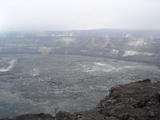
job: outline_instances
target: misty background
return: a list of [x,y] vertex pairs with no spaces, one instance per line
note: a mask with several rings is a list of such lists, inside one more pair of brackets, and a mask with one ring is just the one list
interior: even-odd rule
[[142,80],[146,79],[150,79],[154,82],[159,81],[160,75],[160,21],[160,0],[0,0],[0,118],[5,117],[10,117],[24,114],[35,113],[48,113],[53,115],[59,111],[76,112],[89,110],[95,108],[99,101],[109,94],[109,90],[114,86]]
[[11,31],[34,30],[58,30],[81,29],[92,29],[102,28],[123,29],[160,29],[159,21],[160,21],[160,0],[0,0],[0,31]]

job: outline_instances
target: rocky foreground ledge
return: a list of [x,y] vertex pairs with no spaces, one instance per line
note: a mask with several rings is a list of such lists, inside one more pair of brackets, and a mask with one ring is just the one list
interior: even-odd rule
[[88,111],[81,112],[72,114],[67,112],[59,112],[54,116],[47,114],[42,113],[38,114],[32,114],[22,115],[14,118],[8,119],[10,118],[0,119],[1,120],[160,120],[160,82],[153,83],[148,79],[146,79],[146,80],[118,86],[114,87],[110,90],[110,92],[109,96],[107,96],[102,100],[100,102],[95,109]]

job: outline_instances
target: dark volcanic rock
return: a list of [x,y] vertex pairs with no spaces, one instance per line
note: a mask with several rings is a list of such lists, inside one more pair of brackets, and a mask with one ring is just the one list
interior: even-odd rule
[[101,100],[97,108],[100,113],[107,117],[109,116],[113,116],[120,120],[160,120],[160,82],[155,83],[151,83],[150,80],[145,80],[143,81],[132,83],[125,85],[118,86],[111,89],[110,95],[105,98],[106,99]]
[[55,117],[50,116],[52,115],[46,114],[31,114],[19,116],[12,119],[0,119],[1,120],[160,120],[160,82],[153,83],[148,79],[146,79],[146,80],[119,86],[113,87],[110,91],[110,95],[105,97],[104,99],[100,101],[100,102],[95,109],[88,111],[81,112],[72,114],[67,112],[58,112]]
[[0,119],[1,120],[55,120],[55,118],[49,114],[39,113],[41,114],[29,114],[18,116],[14,118],[10,119]]

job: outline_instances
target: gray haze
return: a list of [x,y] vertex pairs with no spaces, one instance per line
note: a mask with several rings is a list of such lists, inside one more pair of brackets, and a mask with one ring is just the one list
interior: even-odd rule
[[56,30],[79,29],[105,28],[128,29],[160,29],[160,0],[0,0],[0,31],[13,30]]

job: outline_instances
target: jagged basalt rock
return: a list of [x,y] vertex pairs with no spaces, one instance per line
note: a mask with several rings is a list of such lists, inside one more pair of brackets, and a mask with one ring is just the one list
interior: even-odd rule
[[107,95],[103,100],[102,99],[95,109],[88,111],[81,112],[77,113],[59,112],[57,113],[55,117],[52,116],[48,114],[31,114],[19,116],[11,119],[0,119],[1,120],[160,120],[160,82],[153,83],[148,79],[145,80],[124,85],[120,85],[112,88],[108,97]]
[[126,85],[122,85],[112,88],[110,94],[108,98],[108,96],[100,102],[98,106],[99,112],[105,116],[114,116],[120,120],[127,120],[131,119],[140,120],[160,120],[160,104],[159,100],[160,86],[160,82],[155,83],[151,83],[149,79],[142,81],[128,84]]

